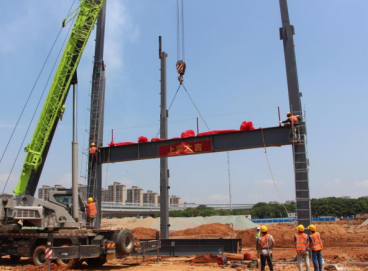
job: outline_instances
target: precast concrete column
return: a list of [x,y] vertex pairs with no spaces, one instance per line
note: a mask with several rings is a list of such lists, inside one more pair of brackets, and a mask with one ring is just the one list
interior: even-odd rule
[[[168,239],[169,237],[169,198],[169,190],[168,179],[169,175],[168,166],[168,158],[164,157],[165,158],[160,158],[160,224],[161,238]],[[161,61],[161,99],[160,122],[160,139],[167,139],[168,135],[168,126],[167,121],[168,115],[167,106],[166,99],[167,101],[166,92],[166,62],[167,54],[161,50],[161,37],[159,37],[159,57]]]

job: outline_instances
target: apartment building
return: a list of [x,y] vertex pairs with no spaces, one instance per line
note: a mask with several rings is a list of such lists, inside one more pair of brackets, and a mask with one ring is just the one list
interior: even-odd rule
[[141,205],[143,204],[143,189],[140,188],[136,186],[132,186],[132,188],[131,189],[127,189],[127,198],[126,202],[129,203],[137,203]]
[[150,190],[147,190],[147,193],[143,193],[143,203],[145,204],[157,206],[158,204],[158,193],[154,192]]
[[126,186],[122,184],[119,182],[114,182],[113,184],[108,186],[108,189],[106,201],[113,202],[119,202],[123,204],[125,204],[126,200]]
[[38,198],[47,201],[48,199],[48,195],[49,191],[53,191],[57,189],[64,189],[66,188],[61,185],[58,185],[58,184],[53,187],[47,185],[43,185],[38,191]]

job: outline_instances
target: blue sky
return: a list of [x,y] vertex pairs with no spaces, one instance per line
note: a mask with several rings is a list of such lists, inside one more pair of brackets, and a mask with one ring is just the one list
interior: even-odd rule
[[[366,18],[367,0],[310,0],[306,1],[289,1],[290,19],[296,30],[295,40],[300,89],[303,94],[302,103],[307,115],[311,197],[316,198],[331,196],[368,196],[368,159],[366,137],[368,133],[367,103],[368,97],[368,24]],[[288,101],[283,48],[279,36],[281,21],[278,1],[210,0],[185,0],[185,59],[187,66],[185,85],[211,129],[237,129],[243,120],[252,121],[256,127],[278,126],[277,109],[279,105],[283,118],[288,110]],[[176,0],[108,0],[105,51],[106,72],[107,80],[104,143],[109,143],[113,128],[115,141],[136,141],[139,136],[155,137],[159,127],[160,84],[159,79],[158,36],[163,36],[163,48],[168,54],[168,103],[170,103],[178,86],[175,64],[177,60],[176,26]],[[19,0],[4,2],[0,25],[1,38],[0,47],[0,80],[1,84],[0,121],[0,154],[2,154],[21,111],[64,19],[73,1],[33,1]],[[185,201],[200,203],[229,203],[228,174],[226,153],[169,158],[171,194],[179,196]],[[267,164],[263,149],[230,152],[230,163],[233,203],[249,203],[279,200]],[[59,184],[71,187],[72,100],[69,94],[63,121],[59,125],[39,184]],[[159,192],[159,160],[143,161],[104,165],[103,187],[115,181]],[[4,186],[34,110],[39,99],[68,28],[67,26],[62,33],[40,79],[8,150],[0,166],[0,189]],[[95,34],[93,31],[78,68],[79,82],[78,138],[80,146],[80,160],[86,144],[91,71]],[[291,147],[268,148],[271,165],[284,200],[295,198]],[[187,129],[196,129],[197,112],[185,92],[180,91],[169,114],[169,137],[178,136]],[[9,192],[15,188],[26,154],[21,152],[5,191]],[[22,148],[30,141],[40,109]],[[80,162],[80,175],[84,175],[85,157]],[[200,120],[200,131],[207,131],[204,123]]]

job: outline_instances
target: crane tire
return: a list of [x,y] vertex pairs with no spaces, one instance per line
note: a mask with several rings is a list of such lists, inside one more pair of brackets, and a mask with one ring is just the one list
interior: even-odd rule
[[125,229],[120,231],[117,237],[116,246],[119,253],[123,255],[128,255],[132,253],[134,249],[134,237],[133,232],[128,229]]
[[[63,268],[70,269],[74,269],[78,267],[80,263],[81,263],[79,259],[57,259],[56,261],[57,265]],[[62,247],[69,247],[69,245],[62,245]]]
[[42,245],[41,245],[37,247],[36,248],[33,253],[32,259],[35,266],[42,266],[46,264],[45,254],[46,246]]

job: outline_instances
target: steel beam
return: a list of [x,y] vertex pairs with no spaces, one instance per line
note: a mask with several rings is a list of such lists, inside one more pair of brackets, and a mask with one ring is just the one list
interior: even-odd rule
[[[257,148],[263,148],[263,136],[266,147],[278,147],[287,145],[291,145],[289,138],[290,128],[288,127],[273,127],[271,128],[259,129],[248,131],[244,131],[234,132],[204,136],[186,138],[176,139],[171,139],[163,141],[142,143],[127,145],[101,148],[99,154],[98,163],[112,163],[129,161],[160,158],[159,153],[159,147],[183,142],[186,143],[194,143],[198,141],[210,140],[212,145],[212,150],[206,153],[215,152],[219,152]],[[195,153],[193,154],[184,154],[187,155],[201,154],[199,153]],[[173,158],[177,156],[169,156]]]
[[[294,115],[303,115],[300,97],[297,69],[293,36],[295,33],[294,27],[290,23],[287,2],[286,0],[279,0],[281,13],[282,24],[282,28],[280,28],[280,38],[283,42],[285,59],[288,90],[290,110]],[[300,126],[301,134],[300,143],[293,145],[294,170],[295,174],[296,204],[298,219],[298,223],[307,226],[311,223],[311,212],[309,188],[308,166],[309,162],[307,158],[306,146],[305,142],[306,138],[306,129],[305,122],[301,121]]]

